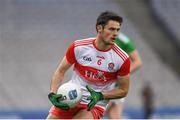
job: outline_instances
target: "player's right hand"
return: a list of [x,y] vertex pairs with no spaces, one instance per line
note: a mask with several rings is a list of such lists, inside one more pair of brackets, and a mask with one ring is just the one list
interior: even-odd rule
[[54,106],[64,110],[69,110],[70,108],[68,104],[60,102],[59,99],[61,99],[62,95],[63,94],[56,94],[52,92],[48,94],[48,97],[51,102]]

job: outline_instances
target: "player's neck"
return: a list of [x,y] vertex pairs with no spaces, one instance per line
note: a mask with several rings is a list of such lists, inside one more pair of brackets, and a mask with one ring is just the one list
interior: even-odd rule
[[112,46],[113,45],[109,45],[105,44],[105,43],[100,36],[97,36],[96,40],[95,41],[95,46],[100,50],[104,50],[102,51],[106,50],[105,51],[110,49]]

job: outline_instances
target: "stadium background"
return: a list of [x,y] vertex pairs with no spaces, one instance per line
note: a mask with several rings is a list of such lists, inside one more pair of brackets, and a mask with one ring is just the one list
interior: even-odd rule
[[[179,77],[180,69],[179,59],[180,43],[180,15],[178,12],[180,8],[180,0],[104,0],[0,0],[0,118],[45,118],[51,105],[47,97],[48,96],[51,77],[59,62],[62,58],[69,44],[74,40],[88,37],[92,37],[96,35],[95,26],[96,19],[100,12],[107,10],[110,10],[116,12],[124,18],[124,22],[121,31],[132,37],[142,58],[143,66],[136,74],[132,76],[130,91],[125,103],[124,118],[142,118],[143,113],[142,108],[141,89],[147,81],[151,84],[154,92],[155,111],[152,118],[180,118],[180,97],[179,93],[180,89],[180,81]],[[72,69],[66,75],[65,80],[70,79]]]

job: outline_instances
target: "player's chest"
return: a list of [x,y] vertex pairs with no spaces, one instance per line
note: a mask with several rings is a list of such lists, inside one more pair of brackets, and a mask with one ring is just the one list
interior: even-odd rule
[[86,50],[85,52],[85,50],[80,52],[79,53],[76,57],[77,62],[82,65],[84,66],[88,66],[94,68],[99,69],[104,71],[115,72],[118,70],[121,63],[121,61],[114,53],[110,52],[102,52],[91,50]]

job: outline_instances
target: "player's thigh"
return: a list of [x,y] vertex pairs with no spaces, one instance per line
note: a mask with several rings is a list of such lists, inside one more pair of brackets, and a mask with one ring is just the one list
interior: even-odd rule
[[72,118],[75,119],[93,119],[93,115],[92,114],[89,110],[88,112],[87,109],[81,109],[81,110],[77,112],[77,114]]
[[59,119],[59,117],[50,113],[49,114],[46,119]]

